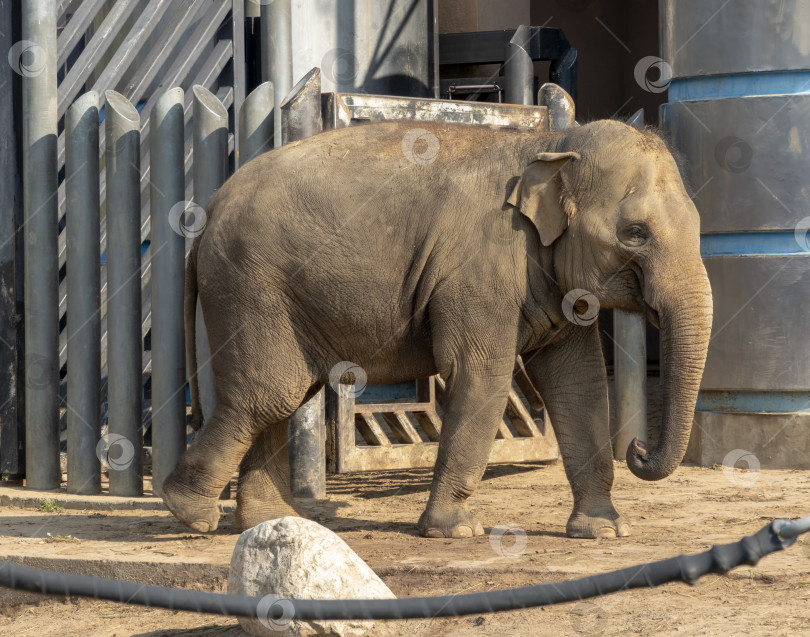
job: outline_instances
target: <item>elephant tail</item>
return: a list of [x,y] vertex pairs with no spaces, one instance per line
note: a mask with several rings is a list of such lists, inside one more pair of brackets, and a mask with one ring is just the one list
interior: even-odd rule
[[187,260],[185,279],[184,315],[185,339],[188,378],[190,394],[192,415],[191,427],[196,431],[202,426],[202,414],[200,406],[199,384],[197,375],[198,369],[196,346],[196,308],[198,296],[197,271],[196,261],[199,242],[199,236],[194,241]]

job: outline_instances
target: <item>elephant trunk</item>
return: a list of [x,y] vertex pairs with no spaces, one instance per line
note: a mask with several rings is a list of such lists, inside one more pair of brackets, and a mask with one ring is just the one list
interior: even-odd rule
[[670,475],[682,461],[688,444],[711,331],[712,315],[712,300],[710,287],[705,270],[700,262],[698,272],[691,268],[692,276],[666,291],[650,280],[657,302],[650,304],[658,311],[661,338],[663,401],[663,415],[659,440],[655,449],[647,450],[645,445],[636,439],[629,445],[626,456],[628,467],[633,474],[644,480],[660,480]]

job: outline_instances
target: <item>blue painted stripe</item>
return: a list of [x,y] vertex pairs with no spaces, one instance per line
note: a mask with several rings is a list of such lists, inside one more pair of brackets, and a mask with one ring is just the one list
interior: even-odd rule
[[[152,241],[148,239],[142,242],[141,249],[141,257],[144,257]],[[103,266],[107,264],[108,259],[106,250],[100,255],[100,265]]]
[[695,100],[706,100],[758,95],[766,95],[805,94],[810,93],[810,71],[802,70],[798,71],[775,71],[705,76],[675,79],[668,86],[668,102],[677,102]]
[[416,400],[416,381],[407,381],[399,383],[385,385],[367,386],[356,398],[357,403],[378,403],[404,399]]
[[760,256],[798,254],[810,255],[810,246],[808,246],[808,238],[800,233],[798,237],[794,231],[773,231],[769,232],[727,233],[702,234],[701,239],[701,257],[734,256]]
[[699,393],[696,410],[729,413],[777,413],[810,412],[810,392],[796,391],[774,391],[770,392],[758,391],[736,391],[704,390]]

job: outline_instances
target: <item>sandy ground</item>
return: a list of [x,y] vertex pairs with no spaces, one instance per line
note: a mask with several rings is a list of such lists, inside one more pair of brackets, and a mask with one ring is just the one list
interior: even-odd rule
[[[570,540],[563,533],[572,502],[561,464],[491,466],[471,503],[488,531],[497,525],[515,525],[518,535],[504,535],[500,546],[489,536],[459,540],[431,540],[415,536],[415,523],[428,495],[430,471],[420,470],[328,477],[329,499],[307,504],[314,517],[339,534],[375,569],[398,596],[458,594],[563,580],[708,548],[713,544],[730,542],[759,529],[775,517],[795,517],[810,514],[810,471],[763,471],[756,474],[683,466],[672,478],[656,483],[642,483],[617,462],[614,500],[632,523],[632,537],[609,540]],[[397,622],[394,633],[414,637],[453,635],[751,635],[784,635],[810,632],[810,537],[785,551],[765,558],[756,568],[741,567],[726,576],[708,575],[693,587],[678,582],[655,589],[632,590],[579,603],[490,615]],[[219,532],[208,536],[191,533],[164,511],[41,511],[7,506],[0,508],[0,556],[63,560],[107,560],[120,564],[141,564],[150,574],[155,564],[194,565],[224,571],[235,541],[232,512],[225,515]],[[240,635],[234,619],[136,607],[90,600],[45,600],[35,604],[11,605],[9,595],[0,592],[0,635],[55,635]],[[220,590],[225,582],[212,580],[180,582],[185,586]],[[517,545],[525,532],[525,548]]]

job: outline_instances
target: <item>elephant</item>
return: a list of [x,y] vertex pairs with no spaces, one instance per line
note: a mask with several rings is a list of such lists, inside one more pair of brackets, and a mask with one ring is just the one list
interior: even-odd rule
[[[161,495],[174,516],[199,533],[217,529],[219,495],[238,467],[237,525],[242,529],[285,515],[300,515],[290,492],[286,441],[288,418],[326,383],[334,366],[348,360],[364,369],[369,384],[387,384],[439,374],[446,380],[444,416],[429,498],[416,528],[424,537],[472,537],[485,531],[466,503],[482,477],[506,403],[517,355],[545,402],[573,496],[573,510],[565,526],[569,537],[587,538],[628,536],[630,526],[611,501],[614,472],[608,413],[607,378],[598,327],[584,303],[645,314],[661,331],[663,420],[655,449],[634,439],[625,455],[630,471],[643,480],[663,480],[679,466],[686,449],[711,330],[713,298],[699,249],[699,218],[668,145],[653,129],[636,130],[616,120],[599,120],[556,133],[447,123],[400,121],[376,122],[326,131],[259,156],[237,170],[210,201],[206,228],[194,241],[187,264],[185,308],[187,350],[194,358],[194,312],[199,297],[210,342],[217,407],[164,484]],[[189,368],[195,420],[200,418],[195,360]]]

